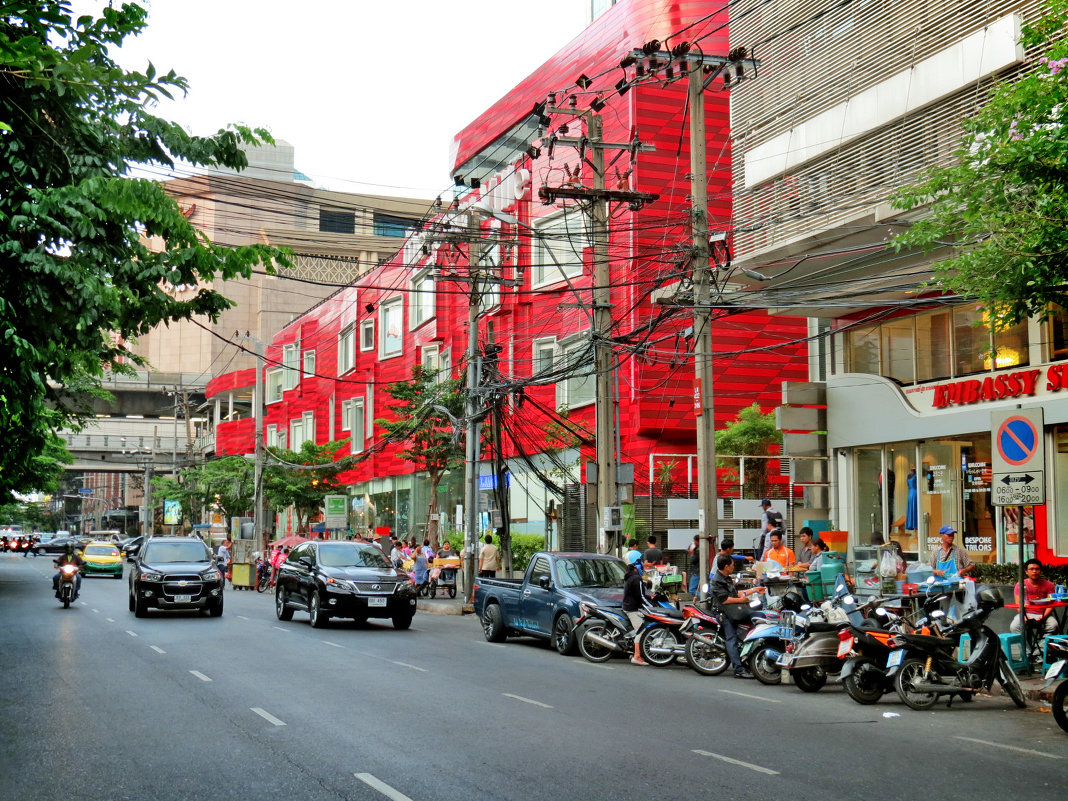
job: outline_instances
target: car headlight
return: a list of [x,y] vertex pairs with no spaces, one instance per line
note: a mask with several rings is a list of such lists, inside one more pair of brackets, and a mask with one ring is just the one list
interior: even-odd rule
[[143,571],[140,576],[140,579],[144,581],[158,581],[162,580],[162,574],[154,572],[148,571]]
[[220,579],[221,575],[219,571],[213,568],[203,572],[200,574],[200,578],[205,581],[215,581]]
[[331,578],[327,578],[324,580],[327,590],[335,592],[354,592],[356,589],[354,582],[343,579]]

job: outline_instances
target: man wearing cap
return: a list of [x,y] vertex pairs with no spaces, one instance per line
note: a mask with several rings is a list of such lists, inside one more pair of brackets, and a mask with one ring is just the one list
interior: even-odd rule
[[769,545],[769,541],[770,532],[775,529],[782,529],[783,525],[783,516],[779,511],[774,509],[770,499],[763,499],[761,502],[762,511],[761,522],[761,530],[756,544],[755,555],[758,557],[762,555]]
[[[956,531],[952,526],[947,525],[940,528],[941,544],[931,555],[931,565],[935,576],[942,577],[948,574],[951,575],[964,576],[974,572],[975,567],[966,550],[954,542]],[[955,570],[949,569],[947,564],[952,562],[955,566]]]

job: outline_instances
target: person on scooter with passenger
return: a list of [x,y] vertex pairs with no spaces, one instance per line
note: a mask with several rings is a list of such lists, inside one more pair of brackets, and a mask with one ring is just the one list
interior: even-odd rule
[[754,675],[744,668],[739,655],[737,624],[731,620],[726,607],[738,604],[747,604],[749,595],[763,592],[763,588],[757,587],[744,590],[737,589],[731,577],[735,569],[735,560],[730,556],[721,554],[716,557],[716,572],[713,577],[709,589],[710,596],[720,613],[720,620],[724,635],[725,645],[728,657],[733,668],[735,678],[752,679]]
[[68,545],[65,552],[53,561],[58,570],[54,575],[52,580],[54,592],[58,595],[60,578],[62,573],[61,568],[65,565],[72,564],[79,568],[75,578],[75,596],[80,595],[80,590],[82,578],[82,570],[83,560],[75,551],[72,545]]

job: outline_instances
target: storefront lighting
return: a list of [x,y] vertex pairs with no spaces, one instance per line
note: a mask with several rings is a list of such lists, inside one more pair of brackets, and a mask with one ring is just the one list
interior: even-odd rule
[[984,369],[988,370],[999,369],[1015,366],[1020,364],[1020,355],[1018,351],[1012,348],[998,348],[996,357],[992,359],[988,355],[984,360]]

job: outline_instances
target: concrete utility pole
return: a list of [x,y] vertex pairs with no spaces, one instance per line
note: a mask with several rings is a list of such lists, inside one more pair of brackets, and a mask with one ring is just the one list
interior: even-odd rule
[[253,342],[256,359],[256,371],[253,410],[255,422],[254,465],[254,524],[255,535],[259,540],[260,547],[265,551],[268,543],[265,527],[265,511],[263,489],[264,449],[264,422],[265,410],[264,375],[265,342],[246,333],[240,340]]
[[695,380],[694,393],[697,435],[699,519],[699,550],[701,585],[709,569],[710,541],[717,540],[719,523],[717,503],[714,401],[713,384],[714,380],[711,325],[711,284],[709,270],[709,240],[707,202],[707,176],[704,89],[704,77],[699,62],[689,62],[688,87],[690,118],[691,227],[693,247],[692,257],[694,294]]
[[466,435],[465,460],[465,536],[466,556],[464,560],[464,589],[468,602],[473,603],[474,594],[475,562],[477,547],[479,483],[479,445],[481,422],[480,416],[479,373],[480,359],[478,345],[478,324],[481,296],[479,271],[482,251],[479,221],[473,213],[468,216],[468,256],[470,289],[468,313],[467,370],[467,394],[465,400]]

